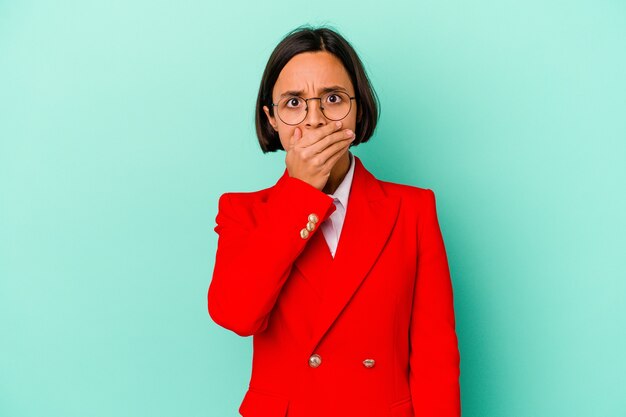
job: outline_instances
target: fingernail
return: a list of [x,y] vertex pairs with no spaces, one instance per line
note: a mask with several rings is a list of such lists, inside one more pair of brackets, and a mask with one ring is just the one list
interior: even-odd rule
[[354,134],[352,130],[348,129],[346,132],[347,137],[353,136],[353,134]]
[[337,121],[336,123],[336,127],[341,127],[342,123],[341,121]]

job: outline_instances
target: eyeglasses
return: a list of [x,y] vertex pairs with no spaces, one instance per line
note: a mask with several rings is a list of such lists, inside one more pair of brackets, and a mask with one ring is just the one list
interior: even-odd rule
[[277,104],[272,102],[272,106],[277,108],[277,114],[281,121],[289,125],[296,125],[302,122],[307,117],[308,111],[308,100],[320,100],[320,109],[326,118],[335,121],[343,119],[350,113],[352,102],[356,97],[351,97],[346,93],[339,91],[333,91],[324,94],[320,97],[312,97],[307,99],[297,96],[289,96],[282,99]]

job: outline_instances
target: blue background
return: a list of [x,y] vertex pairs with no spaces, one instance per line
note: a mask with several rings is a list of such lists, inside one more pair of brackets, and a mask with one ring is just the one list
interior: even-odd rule
[[461,358],[462,409],[465,417],[622,417],[626,415],[626,286],[625,274],[626,84],[626,4],[622,1],[414,1],[382,3],[371,1],[264,2],[140,1],[0,1],[0,417],[234,416],[247,387],[251,362],[251,338],[242,338],[213,324],[206,311],[206,293],[211,277],[217,237],[213,230],[219,194],[228,191],[251,191],[272,185],[284,169],[284,153],[262,155],[253,130],[254,103],[262,71],[273,48],[288,31],[304,23],[332,25],[351,41],[364,62],[382,102],[380,125],[371,141],[352,150],[379,179],[434,189],[452,274]]

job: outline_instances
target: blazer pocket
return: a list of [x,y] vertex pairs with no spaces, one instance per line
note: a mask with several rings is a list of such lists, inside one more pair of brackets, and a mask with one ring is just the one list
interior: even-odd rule
[[287,411],[289,400],[284,397],[258,390],[254,388],[249,388],[245,395],[243,400],[239,408],[239,413],[244,417],[285,417]]
[[390,417],[414,417],[414,413],[413,409],[412,398],[408,397],[393,404],[392,403],[390,410],[391,410]]

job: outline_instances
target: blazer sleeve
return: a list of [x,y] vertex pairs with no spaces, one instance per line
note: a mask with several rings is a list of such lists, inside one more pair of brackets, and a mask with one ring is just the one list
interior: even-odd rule
[[[288,277],[294,262],[312,236],[320,230],[320,225],[336,208],[331,197],[304,181],[284,174],[271,190],[265,203],[254,206],[244,206],[238,202],[238,195],[233,193],[222,194],[219,199],[215,231],[219,235],[213,273],[207,296],[209,314],[215,323],[242,336],[250,336],[266,330],[269,317],[282,288]],[[307,224],[311,213],[317,214],[319,220],[308,238],[302,238],[300,232]],[[249,212],[254,207],[260,212]]]
[[437,217],[435,196],[433,190],[427,189],[423,201],[423,206],[418,224],[417,276],[413,297],[413,305],[410,329],[410,386],[415,416],[432,417],[459,417],[461,413],[459,378],[460,374],[460,357],[455,326],[455,318],[453,302],[453,292],[446,252]]

